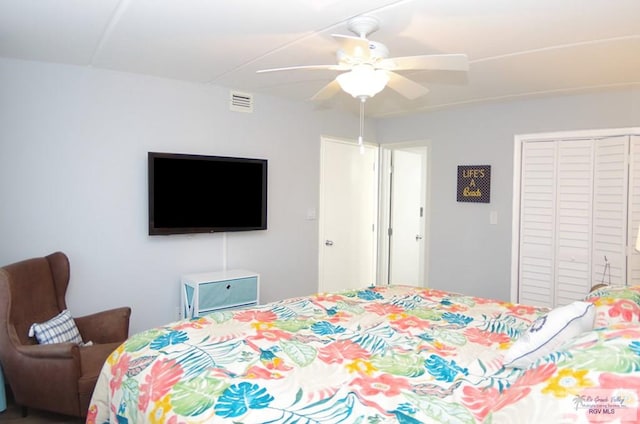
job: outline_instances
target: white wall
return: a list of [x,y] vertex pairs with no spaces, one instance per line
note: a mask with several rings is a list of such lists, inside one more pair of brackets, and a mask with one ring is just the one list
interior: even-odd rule
[[[379,143],[389,143],[413,140],[428,140],[430,146],[431,188],[429,267],[427,283],[431,287],[482,296],[509,300],[510,289],[513,160],[514,134],[600,128],[634,127],[640,125],[640,88],[613,90],[580,95],[572,95],[469,106],[411,116],[385,119],[377,123],[377,135]],[[457,165],[491,165],[491,204],[458,203],[456,199]],[[489,217],[492,210],[498,213],[498,225],[490,225]]]
[[[86,68],[0,59],[0,265],[62,249],[71,257],[72,279],[67,299],[74,316],[121,305],[133,307],[131,332],[174,321],[179,298],[178,283],[181,274],[221,269],[223,251],[222,234],[158,237],[147,236],[147,184],[146,153],[150,150],[269,158],[269,227],[268,231],[227,234],[228,268],[249,268],[262,274],[262,301],[313,293],[317,288],[317,221],[306,221],[307,209],[318,207],[319,135],[354,138],[358,117],[315,109],[310,105],[257,95],[253,115],[228,111],[228,89]],[[636,89],[462,107],[405,117],[380,120],[376,128],[367,128],[367,137],[385,143],[428,139],[431,146],[431,218],[429,286],[508,300],[510,271],[513,138],[514,134],[582,129],[640,126],[640,89]],[[492,164],[492,199],[489,205],[456,203],[456,166],[464,164]],[[489,211],[498,211],[498,225],[489,225]]]
[[356,117],[315,110],[312,104],[302,104],[256,95],[254,114],[229,112],[227,89],[149,77],[70,66],[0,59],[0,265],[62,249],[70,258],[72,278],[66,301],[75,316],[125,304],[132,307],[131,333],[175,320],[179,297],[178,281],[182,274],[222,269],[223,245],[222,234],[147,236],[147,151],[161,151],[253,157],[269,159],[268,231],[227,234],[227,268],[245,268],[261,273],[261,301],[314,293],[317,289],[317,221],[306,221],[307,209],[318,207],[320,135],[325,134],[352,138],[357,125]]

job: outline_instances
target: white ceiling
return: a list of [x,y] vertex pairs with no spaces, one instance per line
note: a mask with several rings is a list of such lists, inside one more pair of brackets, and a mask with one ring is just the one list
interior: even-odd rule
[[[23,59],[55,62],[145,74],[199,83],[219,85],[250,93],[263,93],[306,101],[337,75],[332,71],[296,71],[256,74],[259,69],[297,65],[334,64],[337,45],[331,34],[355,35],[347,30],[347,21],[354,16],[369,15],[379,19],[381,28],[368,38],[384,43],[393,57],[429,54],[466,53],[470,62],[469,73],[436,71],[404,72],[405,76],[427,86],[431,92],[426,96],[410,102],[388,88],[366,102],[367,115],[386,116],[468,103],[568,92],[577,92],[640,84],[640,0],[209,0],[0,0],[0,56]],[[347,94],[341,93],[317,107],[335,107],[356,110],[358,102]]]

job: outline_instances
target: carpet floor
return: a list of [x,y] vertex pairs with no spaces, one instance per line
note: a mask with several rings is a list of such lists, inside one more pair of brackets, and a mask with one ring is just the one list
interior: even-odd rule
[[0,424],[7,424],[11,423],[20,424],[45,424],[49,423],[64,424],[79,424],[84,423],[84,420],[80,418],[40,411],[33,409],[28,409],[26,417],[22,417],[22,408],[16,405],[13,400],[10,392],[7,389],[7,409],[0,413]]

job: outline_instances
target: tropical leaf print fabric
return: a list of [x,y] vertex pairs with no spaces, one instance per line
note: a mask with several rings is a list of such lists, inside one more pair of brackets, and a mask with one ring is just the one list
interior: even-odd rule
[[[563,423],[640,423],[640,325],[636,323],[616,323],[607,328],[601,327],[578,336],[558,350],[541,359],[501,394],[492,411],[487,413],[492,423],[533,423],[538,422]],[[523,394],[513,402],[507,402],[516,389]]]
[[594,328],[607,327],[617,323],[634,322],[640,325],[640,286],[622,287],[606,286],[587,295],[586,300],[592,302],[596,308],[596,316]]
[[[97,423],[400,423],[553,422],[547,420],[521,421],[530,408],[550,408],[554,402],[564,402],[584,387],[600,384],[614,386],[623,379],[637,378],[640,367],[640,345],[637,327],[600,331],[579,341],[580,345],[550,354],[529,370],[505,369],[502,364],[505,351],[517,337],[548,310],[435,290],[401,286],[384,286],[291,299],[243,310],[221,311],[197,319],[180,321],[134,335],[110,356],[102,370],[91,402],[87,423]],[[600,362],[583,353],[585,346],[607,356],[618,355],[619,359]]]

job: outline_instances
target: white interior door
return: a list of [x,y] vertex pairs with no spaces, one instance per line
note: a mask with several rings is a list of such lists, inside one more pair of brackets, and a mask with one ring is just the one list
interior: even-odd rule
[[586,284],[587,289],[592,286],[602,282],[620,285],[628,283],[627,270],[628,241],[629,210],[633,205],[634,200],[630,196],[629,184],[630,160],[629,136],[619,136],[600,139],[594,141],[593,195],[592,252],[592,270],[591,281]]
[[389,283],[422,286],[424,279],[424,232],[425,196],[426,192],[424,183],[425,179],[425,172],[426,146],[409,150],[403,150],[397,149],[392,152],[392,168],[390,217],[391,231],[389,243]]
[[526,304],[552,307],[555,302],[554,280],[556,265],[555,244],[557,209],[556,183],[557,175],[557,145],[553,142],[527,142],[522,144],[521,156],[520,199],[520,210],[521,214],[519,231],[513,232],[519,235],[518,292],[517,302]]
[[409,144],[384,146],[381,151],[380,160],[381,185],[380,190],[379,233],[378,284],[402,284],[426,287],[428,248],[428,181],[428,145],[424,142],[414,142]]
[[319,277],[319,291],[336,291],[354,288],[361,288],[375,283],[376,253],[377,181],[377,147],[366,144],[362,152],[356,144],[337,140],[322,138],[321,145],[320,216],[319,221],[320,232]]

